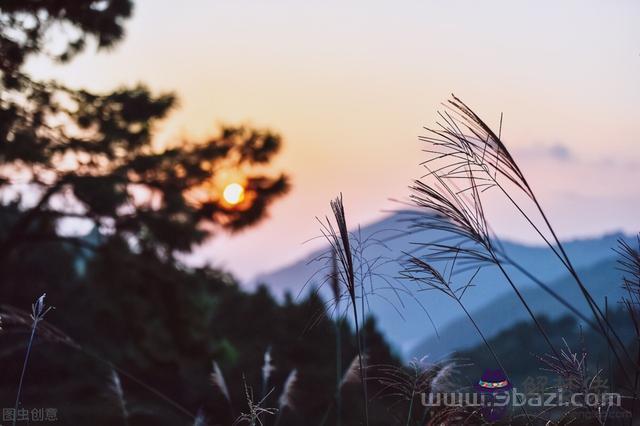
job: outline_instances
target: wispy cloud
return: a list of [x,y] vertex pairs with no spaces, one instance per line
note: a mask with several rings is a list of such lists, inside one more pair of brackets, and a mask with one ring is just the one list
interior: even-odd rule
[[518,148],[514,150],[516,156],[518,160],[532,163],[554,161],[562,163],[565,167],[571,165],[609,170],[618,170],[637,171],[640,167],[640,158],[626,158],[620,155],[607,155],[594,158],[587,158],[579,155],[567,145],[559,142],[553,143],[538,143]]
[[570,148],[563,144],[558,142],[551,144],[536,144],[517,149],[515,151],[516,155],[523,160],[541,160],[550,159],[565,162],[571,162],[578,161],[578,158]]

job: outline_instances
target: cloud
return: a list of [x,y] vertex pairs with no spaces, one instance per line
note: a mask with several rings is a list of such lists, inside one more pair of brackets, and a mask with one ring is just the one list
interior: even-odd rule
[[571,149],[560,143],[556,143],[551,145],[543,144],[537,144],[522,148],[516,150],[516,154],[520,157],[526,160],[538,160],[551,159],[564,162],[573,162],[578,160]]
[[595,165],[603,168],[614,169],[632,171],[637,171],[640,167],[640,161],[633,159],[634,158],[628,159],[608,156],[606,157],[602,157],[593,163]]
[[550,146],[547,150],[548,154],[553,157],[559,160],[564,161],[569,161],[574,159],[574,155],[569,148],[563,145],[559,144],[554,144],[556,145]]

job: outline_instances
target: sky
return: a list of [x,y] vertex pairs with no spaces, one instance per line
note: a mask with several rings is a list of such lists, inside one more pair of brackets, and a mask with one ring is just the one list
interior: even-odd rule
[[[289,173],[294,189],[270,210],[269,218],[259,226],[232,236],[221,233],[196,250],[189,262],[225,267],[244,280],[299,259],[318,245],[319,226],[315,217],[329,214],[329,201],[342,191],[350,223],[365,225],[403,206],[392,199],[406,199],[410,182],[423,173],[417,164],[427,158],[418,139],[425,126],[433,126],[441,104],[454,92],[494,127],[504,113],[503,138],[520,163],[562,238],[574,238],[621,230],[631,233],[640,230],[640,49],[640,2],[635,1],[549,0],[521,1],[336,1],[308,2],[277,0],[193,0],[177,5],[175,1],[138,0],[124,41],[108,52],[91,49],[66,65],[55,65],[45,58],[32,59],[28,69],[37,77],[57,79],[73,87],[102,91],[143,82],[156,91],[175,91],[181,104],[156,131],[157,145],[164,146],[215,134],[220,123],[246,123],[275,130],[284,137],[284,147],[272,169]],[[530,237],[508,209],[496,208],[491,213],[501,235],[514,240],[530,241]]]

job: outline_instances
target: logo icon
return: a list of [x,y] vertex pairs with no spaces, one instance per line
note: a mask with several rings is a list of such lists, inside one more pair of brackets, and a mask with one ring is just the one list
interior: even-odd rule
[[483,402],[481,412],[484,418],[491,422],[501,419],[506,413],[508,408],[509,392],[513,387],[501,369],[492,370],[485,370],[480,379],[474,386],[475,390],[481,394]]

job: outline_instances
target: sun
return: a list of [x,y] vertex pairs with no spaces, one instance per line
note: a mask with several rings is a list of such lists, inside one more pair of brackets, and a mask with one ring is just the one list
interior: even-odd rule
[[223,193],[223,197],[226,202],[230,205],[236,205],[240,203],[244,200],[245,194],[245,190],[243,186],[237,183],[230,183],[224,188]]

